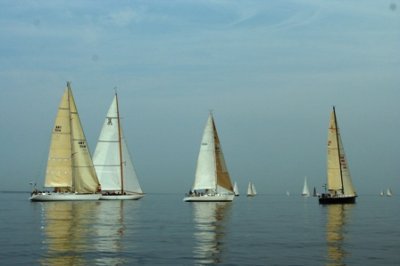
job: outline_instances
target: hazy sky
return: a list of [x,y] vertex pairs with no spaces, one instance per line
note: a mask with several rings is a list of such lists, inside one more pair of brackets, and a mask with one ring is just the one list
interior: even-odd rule
[[35,181],[42,187],[48,153],[50,134],[61,97],[67,80],[71,81],[76,102],[90,148],[93,153],[105,115],[113,98],[113,88],[118,87],[124,130],[144,192],[187,192],[192,185],[201,138],[209,110],[213,111],[231,178],[237,181],[243,193],[249,180],[254,181],[259,193],[301,193],[304,176],[308,176],[309,186],[321,188],[326,179],[326,153],[327,131],[331,109],[335,105],[354,184],[359,194],[375,194],[389,186],[400,194],[400,0],[345,0],[210,1],[16,1],[0,1],[0,110],[2,147],[0,151],[1,190],[30,190],[29,181]]

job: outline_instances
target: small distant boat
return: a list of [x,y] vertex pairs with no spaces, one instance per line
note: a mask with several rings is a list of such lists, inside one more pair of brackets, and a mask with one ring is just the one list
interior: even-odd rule
[[189,193],[184,197],[183,201],[188,202],[222,202],[231,201],[235,198],[234,190],[225,161],[220,142],[212,113],[210,113],[204,130],[197,162],[197,165],[194,183]]
[[387,197],[391,197],[392,196],[392,192],[390,188],[389,187],[386,191],[386,195]]
[[309,197],[310,195],[310,194],[307,182],[307,177],[305,177],[304,182],[302,193],[301,195],[304,197]]
[[384,196],[385,194],[383,190],[381,190],[380,195],[380,196]]
[[117,92],[116,93],[110,106],[104,123],[100,135],[93,157],[93,162],[101,185],[102,191],[101,200],[137,200],[143,197],[144,195],[138,180],[129,152],[124,136],[121,124]]
[[235,196],[239,196],[239,192],[238,187],[236,182],[234,182],[234,192]]
[[67,87],[65,90],[58,108],[58,112],[55,120],[55,124],[52,131],[44,187],[49,188],[54,188],[54,192],[41,192],[36,189],[31,193],[30,201],[66,201],[89,200],[97,200],[101,197],[100,190],[100,186],[92,160],[80,120],[71,88],[70,82],[67,82]]
[[345,154],[337,122],[335,108],[334,106],[331,114],[328,134],[327,155],[327,192],[319,196],[319,204],[330,204],[355,203],[357,195],[353,186],[347,160]]
[[252,197],[256,196],[257,192],[256,191],[255,186],[253,182],[249,182],[247,191],[247,195],[248,197]]
[[286,195],[289,196],[290,196],[290,192],[288,191],[286,191]]
[[314,187],[313,190],[313,197],[315,197],[319,196],[319,195],[316,190],[316,187]]

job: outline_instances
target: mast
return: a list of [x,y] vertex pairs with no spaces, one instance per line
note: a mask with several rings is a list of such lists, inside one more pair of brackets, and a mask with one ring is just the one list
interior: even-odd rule
[[68,106],[68,112],[69,120],[68,118],[70,130],[70,137],[71,155],[71,162],[72,178],[72,182],[71,189],[74,193],[75,191],[75,169],[73,157],[74,155],[73,144],[72,146],[73,141],[72,122],[71,111],[70,98],[71,92],[70,81],[67,81],[67,86],[68,92],[67,96]]
[[213,116],[212,110],[210,110],[210,115],[212,123],[212,131],[214,142],[214,147],[213,145],[214,153],[215,154],[213,158],[214,158],[215,170],[214,168],[215,184],[215,193],[217,193],[218,185],[218,167],[217,165],[218,161],[218,157],[216,145],[217,141],[216,136],[216,129]]
[[117,92],[115,92],[116,102],[117,115],[118,131],[118,138],[119,152],[120,168],[121,190],[121,194],[125,193],[124,192],[124,182],[123,173],[124,175],[123,168],[123,160],[122,151],[121,138],[122,140],[121,134],[120,117],[119,112],[119,108],[118,101]]
[[342,188],[342,194],[344,194],[344,190],[343,177],[342,168],[341,155],[339,139],[339,130],[337,122],[336,114],[335,110],[335,106],[333,106],[334,119],[336,128],[336,137],[338,152],[339,166],[340,172],[340,176]]

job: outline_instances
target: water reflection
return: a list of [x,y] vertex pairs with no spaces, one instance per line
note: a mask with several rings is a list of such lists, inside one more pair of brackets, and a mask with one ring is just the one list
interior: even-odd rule
[[334,266],[345,265],[345,258],[348,253],[344,249],[345,234],[345,230],[350,212],[353,205],[351,204],[336,204],[327,206],[327,223],[326,227],[327,247],[327,258],[328,256],[327,266]]
[[85,255],[90,249],[90,245],[89,240],[94,233],[92,226],[91,228],[93,214],[98,205],[98,202],[46,202],[42,204],[42,226],[44,237],[43,244],[43,248],[47,249],[45,256],[40,262],[43,265],[87,265]]
[[[125,259],[120,255],[124,250],[125,248],[123,240],[127,233],[127,230],[125,222],[125,210],[124,210],[126,202],[122,200],[117,200],[115,201],[102,201],[98,208],[97,221],[95,228],[97,236],[97,240],[94,246],[98,254],[96,260],[96,265],[120,265],[126,263]],[[129,215],[134,215],[131,211]]]
[[227,218],[231,204],[227,202],[194,202],[193,205],[195,230],[194,231],[195,243],[193,251],[196,263],[203,264],[213,264],[222,262],[223,240],[225,233],[226,218]]
[[[135,202],[113,201],[103,201],[91,202],[48,202],[42,203],[42,213],[43,247],[45,250],[44,258],[40,260],[40,265],[119,265],[128,263],[122,254],[128,250],[132,251],[132,239],[135,229],[132,225],[133,221],[129,220],[129,226],[126,226],[125,211],[129,212],[129,217],[135,217],[135,212],[139,205]],[[130,241],[125,241],[128,237]]]

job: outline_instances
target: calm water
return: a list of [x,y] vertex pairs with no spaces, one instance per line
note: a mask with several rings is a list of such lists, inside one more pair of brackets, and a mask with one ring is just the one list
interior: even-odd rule
[[13,193],[0,193],[0,264],[5,265],[154,265],[196,265],[209,264],[232,265],[400,265],[400,228],[399,197],[360,196],[356,205],[319,206],[316,198],[303,198],[299,196],[285,196],[259,195],[255,198],[237,197],[233,203],[182,203],[183,194],[148,194],[139,201],[56,202],[38,203],[31,203],[28,199],[29,194]]

